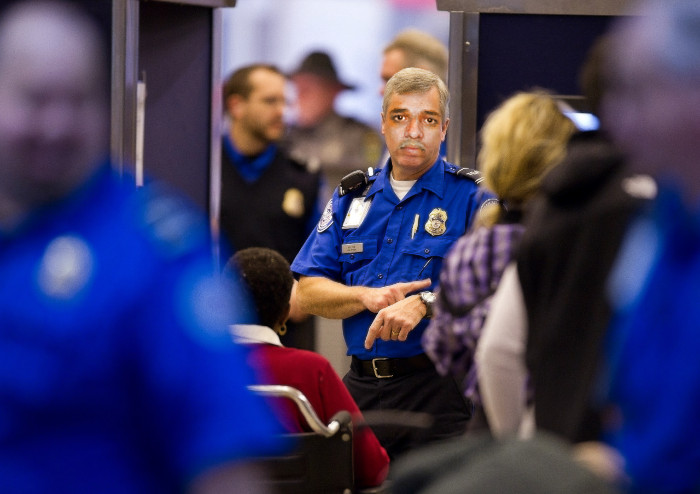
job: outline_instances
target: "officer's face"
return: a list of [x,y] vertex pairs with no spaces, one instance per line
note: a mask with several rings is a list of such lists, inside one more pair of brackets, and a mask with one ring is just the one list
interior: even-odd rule
[[19,204],[30,205],[59,197],[79,184],[94,168],[108,148],[108,128],[109,116],[100,55],[92,31],[87,31],[87,25],[48,13],[33,11],[14,16],[4,24],[0,38],[0,193]]
[[393,94],[389,100],[386,112],[382,114],[382,133],[385,137],[387,147],[390,153],[393,167],[392,172],[395,180],[414,180],[420,177],[434,164],[438,157],[441,143],[445,138],[449,119],[444,120],[440,113],[439,94],[437,88],[432,88],[426,93]]
[[259,69],[250,74],[250,82],[253,89],[247,99],[239,99],[234,109],[234,119],[256,138],[264,142],[274,142],[281,138],[285,130],[284,113],[286,108],[285,89],[286,80],[282,75],[265,69]]

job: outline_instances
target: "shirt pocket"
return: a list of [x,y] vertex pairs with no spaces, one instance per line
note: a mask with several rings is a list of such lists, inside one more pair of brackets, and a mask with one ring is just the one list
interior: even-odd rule
[[341,247],[341,251],[339,259],[342,267],[342,279],[346,285],[351,286],[362,284],[367,267],[377,256],[378,252],[376,237],[347,237]]
[[377,256],[377,241],[376,237],[351,237],[345,239],[345,241],[341,246],[341,251],[339,259],[340,263],[346,263],[353,264],[373,259]]
[[411,281],[429,278],[435,282],[437,281],[442,262],[451,247],[457,239],[453,237],[448,237],[442,236],[440,237],[423,239],[422,242],[410,243],[401,250],[401,254],[404,255],[407,262],[407,270],[406,277],[407,281]]

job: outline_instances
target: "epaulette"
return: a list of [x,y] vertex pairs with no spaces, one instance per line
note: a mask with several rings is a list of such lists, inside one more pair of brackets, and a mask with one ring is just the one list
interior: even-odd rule
[[369,188],[370,182],[376,177],[376,173],[371,166],[366,172],[362,170],[355,170],[342,178],[338,187],[338,194],[340,198],[349,193],[360,190],[364,187],[366,192]]
[[484,178],[482,174],[477,170],[470,168],[462,167],[458,167],[455,165],[449,164],[446,168],[447,171],[458,176],[470,179],[471,180],[478,185],[483,182]]

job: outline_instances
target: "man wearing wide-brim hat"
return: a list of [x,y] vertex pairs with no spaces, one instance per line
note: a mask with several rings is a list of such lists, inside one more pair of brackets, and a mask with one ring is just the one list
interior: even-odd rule
[[290,153],[295,159],[306,162],[311,170],[320,169],[325,176],[328,185],[326,194],[328,199],[342,177],[352,171],[376,165],[383,147],[382,139],[376,130],[369,126],[352,118],[339,115],[334,108],[336,98],[342,91],[355,89],[355,86],[340,79],[333,61],[327,52],[315,51],[308,54],[289,76],[296,89],[296,100],[294,120],[289,129],[287,140]]

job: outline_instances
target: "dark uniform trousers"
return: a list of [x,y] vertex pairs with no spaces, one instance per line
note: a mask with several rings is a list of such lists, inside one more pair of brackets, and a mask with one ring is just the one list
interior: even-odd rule
[[362,412],[372,411],[419,412],[430,415],[433,424],[428,427],[417,427],[408,423],[401,423],[400,414],[396,414],[397,421],[393,423],[386,423],[369,418],[368,422],[392,460],[412,449],[428,443],[463,435],[472,414],[472,404],[461,392],[455,379],[450,376],[444,377],[439,374],[432,365],[389,378],[379,378],[362,371],[358,365],[359,361],[354,358],[349,372],[344,376],[343,381]]

